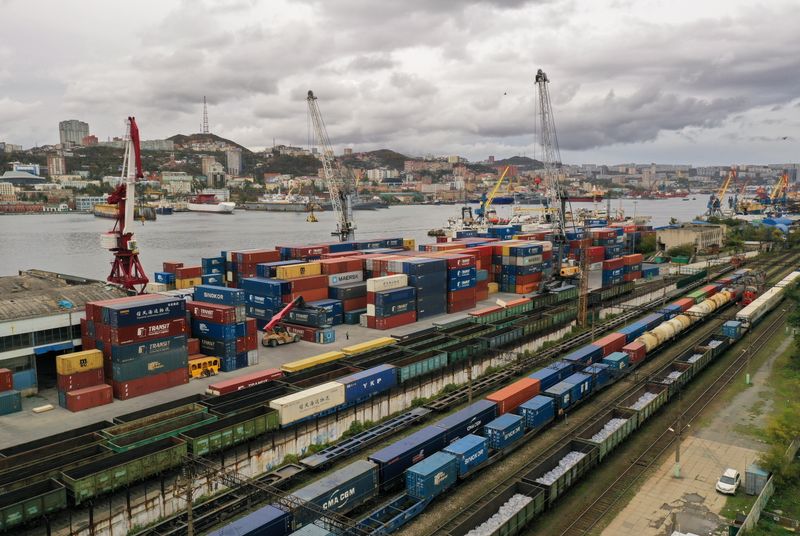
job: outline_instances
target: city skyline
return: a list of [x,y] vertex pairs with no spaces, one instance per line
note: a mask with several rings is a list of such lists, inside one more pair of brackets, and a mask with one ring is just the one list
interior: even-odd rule
[[[792,28],[800,7],[784,1],[755,9],[742,2],[663,5],[658,2],[609,2],[584,5],[579,2],[412,2],[395,7],[351,0],[320,4],[268,2],[144,3],[110,9],[100,2],[83,2],[82,8],[41,2],[42,9],[30,9],[30,3],[7,0],[3,9],[11,22],[8,42],[0,47],[0,140],[28,147],[58,142],[58,121],[74,118],[87,122],[100,140],[124,134],[124,117],[137,115],[145,140],[201,132],[202,96],[208,95],[210,131],[256,150],[277,143],[307,145],[305,91],[315,90],[337,153],[347,146],[359,151],[388,147],[408,155],[459,154],[472,160],[517,155],[535,156],[533,75],[538,67],[548,72],[563,162],[641,162],[714,164],[794,162],[800,130],[796,48],[798,37]],[[34,43],[23,40],[24,29],[39,23],[43,38]],[[132,29],[127,39],[118,39],[120,19]]]

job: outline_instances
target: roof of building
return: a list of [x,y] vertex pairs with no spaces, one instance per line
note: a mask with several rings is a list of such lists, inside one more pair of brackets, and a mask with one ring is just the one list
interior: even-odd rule
[[[0,322],[43,316],[82,309],[87,302],[117,298],[127,296],[123,290],[100,281],[83,279],[39,270],[29,270],[14,276],[0,277]],[[73,303],[73,308],[64,307],[67,302]]]
[[0,181],[7,182],[16,183],[31,184],[41,182],[46,182],[45,178],[23,171],[5,171],[1,177],[0,175]]

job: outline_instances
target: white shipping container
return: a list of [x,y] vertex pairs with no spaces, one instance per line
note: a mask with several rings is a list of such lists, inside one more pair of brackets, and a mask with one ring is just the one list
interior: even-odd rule
[[149,293],[154,293],[163,292],[175,289],[173,284],[160,283],[150,282],[146,286],[146,291]]
[[345,390],[342,384],[335,382],[328,382],[271,401],[269,406],[279,412],[280,424],[285,425],[345,403]]
[[515,261],[515,265],[520,266],[528,266],[536,264],[540,264],[542,261],[542,255],[533,255],[525,257],[514,257]]
[[375,305],[373,304],[367,304],[366,311],[366,315],[369,316],[376,316]]
[[333,286],[346,283],[359,282],[363,282],[363,272],[359,270],[359,271],[346,272],[337,274],[329,275],[328,278],[328,285]]
[[408,277],[404,274],[397,274],[399,275],[394,275],[368,279],[367,282],[367,292],[375,292],[394,289],[402,287],[408,286]]

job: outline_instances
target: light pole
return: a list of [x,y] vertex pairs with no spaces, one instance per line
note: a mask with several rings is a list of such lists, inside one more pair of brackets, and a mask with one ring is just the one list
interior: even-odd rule
[[71,301],[66,299],[63,299],[58,302],[58,306],[62,309],[66,310],[68,314],[68,335],[70,344],[70,348],[74,351],[74,342],[72,320],[71,316],[74,305]]

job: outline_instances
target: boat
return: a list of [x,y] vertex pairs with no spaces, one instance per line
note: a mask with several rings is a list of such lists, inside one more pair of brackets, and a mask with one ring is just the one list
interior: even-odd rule
[[307,212],[312,209],[321,209],[320,205],[307,196],[292,194],[265,194],[260,197],[254,202],[246,202],[243,207],[247,210],[255,210],[273,212]]
[[222,214],[232,214],[235,208],[235,203],[231,202],[219,202],[214,194],[198,194],[190,199],[187,204],[188,210],[194,212],[204,212]]
[[[94,205],[92,213],[93,212],[94,216],[111,219],[117,219],[117,204],[99,203]],[[155,221],[157,212],[154,208],[145,206],[136,206],[134,209],[134,220]]]
[[154,208],[157,215],[172,215],[174,211],[172,206],[158,206]]

